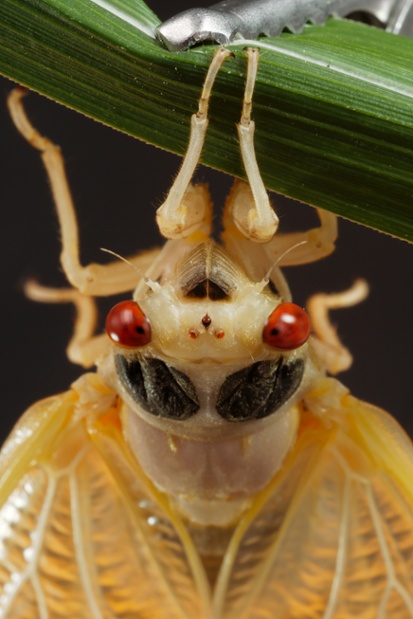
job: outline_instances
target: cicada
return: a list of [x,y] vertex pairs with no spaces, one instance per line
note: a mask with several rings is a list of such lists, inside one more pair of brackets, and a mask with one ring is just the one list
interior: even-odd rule
[[[320,226],[303,233],[277,233],[278,221],[265,190],[255,158],[251,104],[258,63],[258,50],[249,49],[244,99],[238,133],[247,182],[236,180],[224,209],[222,243],[211,240],[211,201],[206,186],[191,183],[208,126],[208,104],[215,77],[229,53],[221,48],[214,56],[206,77],[197,113],[192,117],[190,143],[180,171],[156,217],[160,230],[169,240],[160,248],[102,265],[80,263],[77,221],[59,148],[35,130],[24,112],[21,89],[11,93],[10,108],[16,127],[42,155],[52,187],[61,228],[62,246],[61,264],[72,288],[54,290],[29,281],[26,294],[41,301],[74,303],[78,314],[68,352],[70,360],[98,370],[82,375],[66,393],[43,400],[26,411],[1,452],[0,521],[0,619],[194,619],[339,619],[348,618],[403,619],[413,617],[413,450],[409,439],[390,415],[353,397],[342,384],[330,376],[348,367],[352,360],[329,321],[329,310],[358,303],[368,292],[362,280],[343,293],[312,296],[306,310],[294,303],[280,267],[317,261],[333,251],[337,233],[336,216],[319,210]],[[115,304],[107,316],[105,334],[96,334],[95,297],[131,292],[133,297]]]

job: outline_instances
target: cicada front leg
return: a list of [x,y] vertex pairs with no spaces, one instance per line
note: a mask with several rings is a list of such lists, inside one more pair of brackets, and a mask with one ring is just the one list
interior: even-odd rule
[[204,185],[192,185],[191,180],[199,161],[205,140],[208,123],[208,108],[213,85],[218,72],[226,58],[232,54],[224,49],[220,49],[214,56],[207,73],[199,103],[198,112],[191,117],[191,132],[188,147],[184,157],[182,165],[165,201],[157,211],[156,217],[160,231],[166,238],[175,239],[184,238],[201,229],[207,239],[210,233],[211,221],[211,208],[208,193]]
[[233,204],[232,213],[235,224],[245,237],[256,242],[266,243],[273,237],[278,227],[278,218],[272,208],[258,166],[255,153],[254,141],[255,123],[251,120],[252,104],[252,99],[257,73],[259,58],[259,51],[255,48],[247,48],[247,55],[248,60],[246,81],[241,119],[237,126],[242,159],[249,184],[249,188],[244,191],[243,199],[239,199]]
[[[168,238],[182,238],[201,228],[204,222],[208,222],[209,218],[205,212],[202,186],[189,184],[199,161],[205,139],[208,123],[208,106],[214,81],[219,70],[226,58],[232,54],[226,50],[221,48],[215,55],[208,70],[199,104],[198,113],[191,116],[191,133],[188,147],[180,170],[163,205],[157,210],[157,221],[161,233]],[[252,99],[257,73],[259,58],[258,49],[250,48],[247,51],[248,64],[241,118],[237,126],[241,155],[250,189],[244,200],[240,199],[234,205],[232,216],[237,227],[244,236],[257,242],[266,242],[274,236],[278,226],[278,219],[272,208],[260,174],[255,154],[254,141],[255,124],[251,119]]]

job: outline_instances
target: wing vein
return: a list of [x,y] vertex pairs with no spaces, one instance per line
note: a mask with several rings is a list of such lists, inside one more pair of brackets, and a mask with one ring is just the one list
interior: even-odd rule
[[40,613],[39,619],[48,619],[49,615],[43,590],[40,583],[39,578],[37,574],[33,574],[31,578],[32,585],[38,602],[39,613]]
[[367,497],[371,515],[386,568],[387,573],[389,578],[389,582],[384,593],[381,605],[381,608],[384,609],[384,598],[389,595],[389,591],[392,587],[397,591],[404,601],[410,613],[411,617],[413,617],[413,602],[405,588],[399,581],[396,576],[389,550],[386,543],[382,526],[380,520],[376,503],[370,485],[366,484],[367,488]]
[[70,492],[73,535],[74,547],[76,558],[76,562],[78,566],[82,585],[88,605],[94,619],[103,619],[103,618],[95,598],[94,591],[89,572],[86,565],[86,560],[84,550],[84,543],[81,524],[80,525],[81,513],[78,486],[74,472],[69,477]]
[[[47,522],[54,497],[56,489],[56,483],[53,476],[48,485],[43,506],[38,519],[38,525],[32,537],[34,539],[32,556],[27,566],[23,571],[20,578],[16,580],[11,592],[8,602],[4,607],[2,616],[6,617],[17,595],[23,586],[30,577],[36,576],[34,572],[37,565],[41,549],[43,544],[46,527]],[[43,597],[39,598],[39,588],[35,587],[35,590],[38,606],[42,614],[40,619],[48,619],[49,614],[45,605]]]
[[329,596],[326,610],[323,615],[323,619],[332,619],[336,607],[341,584],[343,579],[347,544],[348,540],[349,518],[349,512],[350,494],[351,488],[350,481],[347,476],[343,494],[343,513],[340,525],[339,538],[336,562],[336,568]]
[[244,596],[243,607],[237,619],[245,619],[250,616],[251,610],[254,606],[254,601],[258,599],[272,568],[275,562],[280,549],[290,532],[290,523],[301,506],[301,496],[307,489],[312,487],[320,473],[319,453],[314,459],[313,465],[303,478],[300,486],[290,503],[288,515],[289,517],[288,522],[284,520],[274,541],[268,549],[265,556],[262,561],[259,571],[251,581],[248,593]]

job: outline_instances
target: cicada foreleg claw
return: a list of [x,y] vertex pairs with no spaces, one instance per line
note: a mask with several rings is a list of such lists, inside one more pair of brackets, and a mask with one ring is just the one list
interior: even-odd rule
[[170,239],[187,237],[202,228],[207,238],[210,231],[211,207],[208,193],[204,185],[192,185],[191,180],[201,155],[208,125],[208,108],[213,85],[217,74],[225,59],[232,54],[228,50],[221,49],[214,55],[207,74],[199,102],[198,112],[191,117],[191,127],[189,143],[182,165],[165,201],[157,211],[156,218],[161,234]]
[[[248,66],[241,120],[237,126],[242,159],[251,190],[252,200],[248,199],[238,200],[234,203],[232,213],[236,226],[247,238],[259,242],[267,242],[273,237],[278,227],[278,219],[270,204],[269,198],[260,173],[255,154],[254,139],[255,123],[251,120],[252,98],[256,79],[259,57],[259,51],[255,48],[247,48]],[[247,194],[243,194],[246,199]]]
[[[203,232],[206,236],[210,234],[211,208],[208,195],[204,186],[191,184],[191,180],[200,158],[205,139],[208,123],[208,106],[213,84],[217,74],[224,61],[231,53],[222,48],[214,56],[208,71],[199,103],[198,113],[191,117],[191,130],[189,144],[180,170],[165,201],[157,211],[157,222],[161,233],[166,237],[172,239],[188,237],[195,232]],[[233,205],[232,216],[237,227],[246,237],[257,242],[268,242],[274,235],[278,226],[278,219],[272,208],[260,173],[255,154],[254,139],[255,123],[251,120],[252,100],[259,60],[259,51],[255,48],[247,48],[247,75],[240,122],[237,126],[242,159],[249,184],[241,193],[239,198]]]

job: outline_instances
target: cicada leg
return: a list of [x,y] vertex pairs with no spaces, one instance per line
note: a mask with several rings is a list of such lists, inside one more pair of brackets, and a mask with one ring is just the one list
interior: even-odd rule
[[352,362],[352,357],[350,352],[342,343],[339,338],[335,329],[329,319],[329,310],[350,307],[359,303],[367,297],[368,293],[368,286],[364,279],[357,279],[351,288],[343,292],[334,294],[324,294],[322,293],[311,296],[307,303],[307,309],[311,319],[313,331],[316,336],[313,341],[317,354],[324,364],[328,372],[332,374],[337,374],[349,368]]
[[92,367],[96,362],[99,357],[104,351],[107,340],[105,335],[94,336],[97,319],[97,313],[96,304],[93,298],[89,296],[85,296],[75,289],[71,288],[53,288],[43,286],[33,280],[28,280],[24,287],[24,291],[27,297],[34,301],[48,303],[73,303],[76,309],[76,316],[73,335],[66,350],[69,360],[86,368]]
[[248,255],[248,263],[244,264],[244,267],[251,278],[257,281],[269,275],[284,300],[291,300],[288,284],[277,267],[286,266],[293,266],[317,261],[329,255],[334,251],[337,234],[337,216],[321,209],[316,209],[320,221],[320,225],[304,232],[286,233],[278,233],[268,243],[258,244],[244,237],[233,223],[233,212],[239,202],[243,202],[246,206],[252,203],[252,196],[250,187],[242,181],[237,180],[234,184],[226,203],[223,220],[224,224],[224,230],[222,235],[225,246],[231,257],[239,263],[245,263],[244,257]]
[[266,264],[277,262],[277,266],[302,264],[318,260],[330,254],[334,249],[334,243],[337,237],[337,222],[334,214],[317,209],[321,226],[303,233],[281,234],[272,239],[278,227],[278,219],[272,207],[257,164],[254,145],[254,135],[255,125],[251,118],[252,100],[258,65],[258,49],[248,48],[248,66],[241,119],[238,128],[241,153],[249,184],[241,181],[236,181],[226,205],[224,216],[224,238],[227,245],[242,243],[242,236],[252,241],[266,243],[262,252],[267,257]]
[[[208,107],[212,89],[216,76],[224,60],[231,54],[222,48],[215,55],[208,70],[199,104],[198,113],[191,116],[191,132],[188,148],[181,168],[163,205],[157,210],[157,221],[161,233],[168,238],[184,238],[209,223],[209,214],[205,212],[206,202],[201,194],[203,186],[192,186],[190,182],[200,158],[205,139],[208,122]],[[254,141],[255,123],[251,120],[252,98],[256,79],[259,56],[257,49],[251,48],[247,49],[248,65],[241,120],[237,125],[242,159],[249,184],[244,200],[240,199],[233,205],[232,216],[237,227],[246,238],[259,242],[266,242],[272,238],[278,227],[278,219],[272,208],[260,174],[255,154]]]
[[23,88],[14,89],[8,99],[9,110],[15,125],[24,138],[35,148],[39,150],[49,178],[57,211],[60,226],[62,242],[61,263],[66,276],[70,283],[84,295],[99,296],[107,296],[131,290],[135,288],[141,276],[137,271],[138,268],[144,272],[153,262],[160,250],[156,249],[145,253],[132,256],[129,261],[135,268],[126,262],[118,261],[106,265],[94,264],[82,266],[80,262],[79,249],[79,236],[77,220],[74,205],[66,175],[64,161],[59,147],[38,132],[32,125],[27,117],[21,99],[27,94]]
[[334,251],[338,232],[337,219],[336,215],[328,211],[321,209],[315,209],[320,221],[320,225],[304,232],[286,233],[278,235],[274,242],[270,243],[266,246],[266,252],[269,258],[273,260],[279,259],[278,266],[296,266],[315,262],[328,256]]
[[252,103],[252,98],[255,85],[259,58],[259,51],[255,48],[247,48],[248,60],[247,75],[244,95],[242,113],[240,122],[237,126],[242,159],[249,184],[239,196],[238,200],[233,203],[232,214],[236,226],[247,238],[257,242],[265,243],[273,237],[278,227],[278,219],[270,203],[268,195],[261,177],[255,154],[254,140],[255,124],[251,119]]
[[218,72],[224,61],[232,53],[224,49],[220,49],[215,55],[209,67],[199,102],[198,112],[191,117],[191,130],[189,144],[181,167],[164,203],[158,208],[156,217],[161,234],[170,239],[183,238],[201,229],[208,235],[210,226],[211,215],[209,207],[209,199],[204,185],[192,185],[191,180],[200,158],[205,139],[208,123],[208,112],[209,102],[213,85]]

